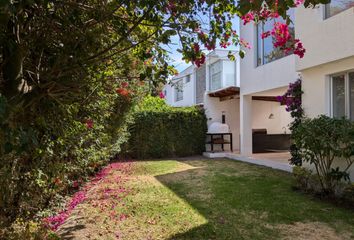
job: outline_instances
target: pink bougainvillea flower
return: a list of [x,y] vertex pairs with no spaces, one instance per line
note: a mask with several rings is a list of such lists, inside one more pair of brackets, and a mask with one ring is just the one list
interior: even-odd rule
[[261,35],[261,38],[264,39],[270,36],[271,34],[271,32],[269,31],[265,31],[267,32],[263,32]]
[[246,48],[251,49],[251,45],[246,41],[242,38],[240,38],[240,45]]
[[271,34],[274,38],[275,40],[274,44],[273,42],[274,47],[281,47],[285,46],[290,39],[291,39],[291,35],[288,28],[288,25],[284,23],[279,22],[275,22],[274,25],[273,30],[272,28]]
[[250,12],[241,17],[242,21],[243,19],[243,24],[245,25],[250,22],[254,20],[254,13]]

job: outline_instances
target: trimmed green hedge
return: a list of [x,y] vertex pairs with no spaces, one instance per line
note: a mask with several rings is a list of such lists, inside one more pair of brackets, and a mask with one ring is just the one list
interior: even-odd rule
[[197,107],[174,108],[167,105],[164,100],[156,97],[148,97],[136,110],[134,114],[134,122],[130,127],[130,132],[131,136],[128,143],[127,152],[130,156],[140,159],[170,157],[177,156],[179,157],[200,154],[205,150],[205,136],[207,129],[207,120],[204,111]]

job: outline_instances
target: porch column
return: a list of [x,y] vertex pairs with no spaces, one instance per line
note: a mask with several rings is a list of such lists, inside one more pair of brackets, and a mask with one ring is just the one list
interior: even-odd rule
[[240,100],[240,153],[247,156],[252,154],[252,96],[250,95],[241,95]]

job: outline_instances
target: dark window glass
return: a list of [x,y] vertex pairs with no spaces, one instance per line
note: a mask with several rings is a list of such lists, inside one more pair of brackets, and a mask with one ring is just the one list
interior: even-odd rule
[[345,116],[345,75],[340,75],[332,78],[332,92],[333,96],[332,97],[333,101],[332,103],[333,113],[333,117],[340,118]]
[[349,80],[350,96],[350,118],[353,122],[354,120],[354,72],[350,72],[352,73],[349,73]]
[[[267,21],[268,22],[258,24],[257,29],[257,66],[262,65],[268,63],[286,56],[292,53],[290,52],[286,54],[283,50],[279,48],[275,48],[273,44],[274,44],[275,39],[271,37],[271,36],[264,39],[261,38],[262,33],[272,30],[275,22],[281,22],[285,23],[285,20],[280,17],[279,19]],[[289,9],[288,14],[292,22],[289,26],[289,30],[292,36],[294,37],[294,23],[295,19],[294,14],[294,9]]]

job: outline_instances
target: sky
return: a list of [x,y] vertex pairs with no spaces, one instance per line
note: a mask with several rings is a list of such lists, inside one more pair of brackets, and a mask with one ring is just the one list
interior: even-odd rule
[[[178,36],[174,36],[176,37],[172,38],[172,43],[167,46],[166,47],[166,51],[167,49],[170,53],[170,57],[172,60],[170,63],[170,64],[175,66],[176,69],[180,72],[187,68],[187,67],[191,65],[191,63],[187,63],[183,60],[182,59],[182,54],[178,52],[177,51],[178,48],[182,48],[181,47]],[[233,25],[236,31],[239,33],[239,18],[235,18],[233,21]],[[238,48],[234,46],[230,46],[226,49],[229,50],[237,50]],[[220,47],[216,49],[221,49]],[[208,17],[206,16],[205,16],[206,18]]]

